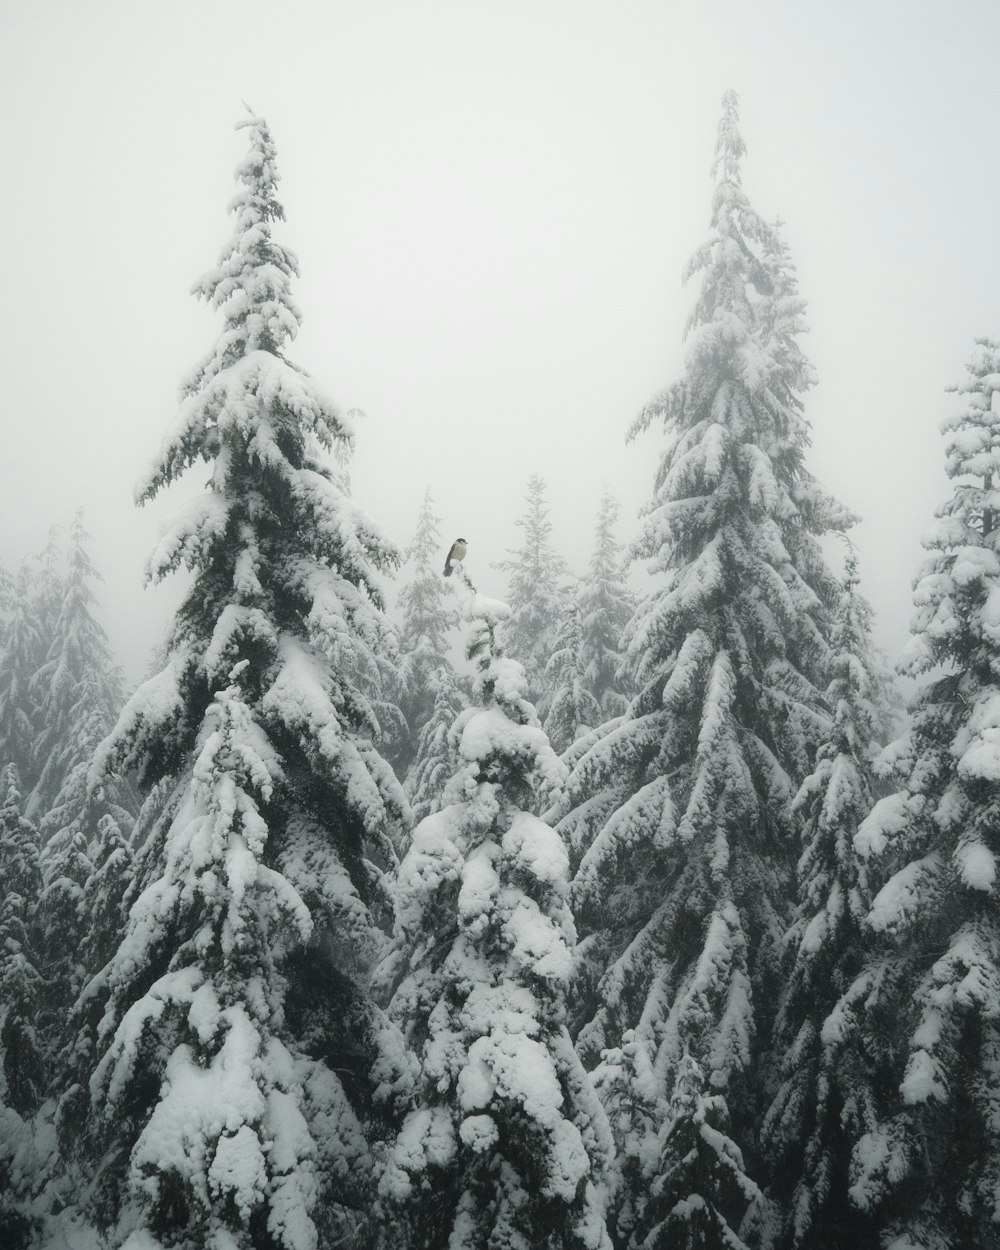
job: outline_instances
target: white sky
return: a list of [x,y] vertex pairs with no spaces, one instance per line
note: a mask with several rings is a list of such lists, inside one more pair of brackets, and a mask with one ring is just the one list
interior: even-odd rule
[[807,349],[820,374],[807,409],[815,430],[810,469],[865,520],[855,534],[883,645],[896,655],[905,641],[921,534],[948,493],[939,423],[956,405],[942,390],[960,380],[975,335],[1000,334],[998,176],[1000,6],[993,0],[696,0],[327,0],[323,3],[210,0],[0,0],[0,220],[4,249],[0,344],[4,433],[0,473],[0,559],[10,567],[82,504],[106,584],[103,616],[130,677],[137,678],[177,599],[178,587],[143,591],[142,564],[178,495],[136,512],[132,486],[175,414],[178,382],[213,341],[222,321],[187,293],[231,233],[226,208],[246,136],[232,132],[245,100],[268,118],[278,147],[287,222],[275,235],[300,255],[303,331],[290,353],[345,408],[362,407],[354,495],[400,546],[409,542],[425,486],[432,487],[446,545],[459,532],[471,541],[467,567],[487,593],[503,594],[503,577],[488,566],[517,542],[524,485],[533,471],[548,479],[556,545],[582,571],[604,481],[622,500],[621,537],[631,538],[663,438],[657,431],[626,447],[623,434],[642,402],[681,371],[681,330],[695,293],[680,286],[681,267],[707,234],[712,150],[722,91],[741,92],[745,188],[764,217],[782,216],[810,310]]

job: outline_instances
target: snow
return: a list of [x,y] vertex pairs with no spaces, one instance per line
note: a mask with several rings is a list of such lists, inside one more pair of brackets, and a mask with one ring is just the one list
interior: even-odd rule
[[883,854],[887,847],[909,831],[915,819],[923,813],[924,801],[920,795],[911,795],[904,791],[884,797],[877,802],[870,813],[862,822],[853,840],[854,848],[863,859]]
[[495,1145],[499,1138],[499,1132],[495,1121],[489,1115],[478,1115],[465,1118],[461,1123],[459,1133],[462,1142],[477,1154],[483,1153]]
[[921,1104],[933,1099],[944,1102],[947,1098],[947,1084],[943,1081],[940,1065],[926,1050],[921,1048],[911,1053],[900,1089],[904,1104],[911,1105]]
[[993,893],[997,875],[996,856],[983,842],[970,839],[959,844],[955,851],[955,860],[961,881],[969,888],[991,894]]
[[232,1201],[242,1222],[247,1222],[253,1208],[261,1203],[268,1187],[266,1170],[260,1141],[255,1130],[243,1123],[232,1135],[223,1135],[218,1141],[214,1157],[208,1170],[209,1190],[219,1199]]
[[968,589],[984,579],[1000,576],[1000,561],[992,550],[984,547],[965,546],[958,549],[955,554],[951,574],[954,584],[963,589]]
[[944,872],[940,856],[935,852],[907,864],[894,875],[879,892],[873,901],[867,922],[875,932],[895,933],[901,930],[907,930],[914,923],[919,922],[921,916],[926,910],[928,896],[935,887]]
[[515,891],[506,891],[501,900],[501,905],[505,914],[504,925],[505,933],[512,942],[510,954],[527,974],[550,981],[559,982],[567,980],[572,970],[572,954],[563,935],[548,916],[543,913],[535,901]]
[[556,832],[532,814],[525,812],[516,812],[502,840],[502,850],[518,868],[528,872],[539,881],[549,883],[565,883],[569,869],[569,859],[562,840]]
[[492,913],[500,887],[500,882],[494,863],[499,852],[493,840],[487,840],[470,853],[461,870],[462,885],[458,895],[457,908],[460,919],[469,922],[481,932],[483,926],[475,926],[476,921]]

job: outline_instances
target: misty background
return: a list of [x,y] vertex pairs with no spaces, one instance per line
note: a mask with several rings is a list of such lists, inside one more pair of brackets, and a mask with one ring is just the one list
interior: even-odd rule
[[0,0],[0,223],[4,245],[0,348],[3,389],[0,561],[12,569],[81,505],[104,585],[100,613],[130,683],[140,678],[181,594],[179,580],[143,590],[143,565],[163,521],[205,482],[198,471],[140,511],[132,503],[133,485],[175,418],[179,382],[215,341],[222,319],[188,293],[232,232],[227,209],[247,137],[233,130],[247,103],[268,119],[278,150],[286,217],[273,236],[298,254],[303,275],[293,288],[305,322],[289,353],[345,409],[362,408],[352,475],[355,498],[401,548],[411,540],[423,491],[430,486],[444,536],[469,539],[468,571],[486,593],[503,597],[506,579],[490,565],[519,543],[525,484],[533,472],[547,479],[555,547],[581,572],[590,554],[599,496],[606,483],[622,504],[618,536],[631,540],[664,438],[654,430],[627,446],[624,433],[641,404],[683,370],[682,330],[696,292],[681,285],[681,268],[708,233],[713,143],[724,89],[740,92],[746,192],[763,217],[781,217],[809,309],[806,348],[820,380],[808,397],[812,472],[863,519],[855,531],[864,589],[877,611],[877,639],[894,659],[905,643],[921,534],[948,493],[939,424],[957,405],[943,390],[961,381],[975,337],[1000,333],[997,125],[1000,85],[991,57],[1000,37],[996,0],[842,2],[589,0],[382,0],[318,3]]

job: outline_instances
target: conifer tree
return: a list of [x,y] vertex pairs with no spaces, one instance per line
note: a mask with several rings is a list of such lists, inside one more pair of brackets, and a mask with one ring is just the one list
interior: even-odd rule
[[[39,727],[33,746],[36,780],[28,807],[29,816],[44,821],[49,836],[79,818],[86,803],[86,771],[99,743],[109,734],[125,697],[120,673],[114,666],[106,634],[93,615],[94,595],[91,584],[100,578],[86,549],[89,537],[82,525],[82,514],[78,510],[69,529],[67,572],[59,577],[53,567],[47,580],[58,581],[60,594],[47,653],[33,680]],[[124,784],[119,784],[119,796],[128,801]]]
[[585,683],[600,709],[602,722],[624,713],[632,692],[626,685],[622,668],[621,639],[636,606],[635,595],[625,582],[623,550],[614,533],[620,506],[610,491],[605,490],[599,507],[594,546],[586,575],[580,584],[579,597],[582,635],[581,660]]
[[30,791],[33,780],[34,744],[37,722],[37,698],[33,682],[44,652],[44,636],[38,623],[36,570],[31,561],[25,560],[20,567],[11,591],[9,612],[3,632],[3,653],[0,657],[0,767],[12,762],[18,770],[19,785]]
[[622,549],[613,532],[619,504],[607,490],[600,503],[594,547],[586,576],[565,596],[562,620],[546,670],[549,687],[549,709],[544,724],[554,748],[562,754],[591,730],[624,713],[628,700],[620,650],[623,631],[635,609],[635,597],[624,581]]
[[272,238],[272,223],[282,220],[273,140],[263,118],[245,120],[251,150],[238,167],[234,236],[194,291],[224,313],[223,334],[183,386],[179,418],[137,494],[142,503],[200,459],[208,466],[208,487],[167,532],[148,563],[153,581],[184,565],[195,575],[173,626],[166,667],[132,695],[94,763],[94,784],[109,772],[134,770],[156,809],[135,865],[140,891],[119,948],[84,993],[98,1005],[97,1063],[90,1077],[94,1126],[87,1153],[94,1176],[86,1203],[115,1245],[315,1250],[316,1245],[362,1244],[370,1176],[369,1146],[361,1120],[372,1097],[367,1074],[390,1033],[365,991],[368,968],[384,947],[378,920],[389,906],[384,872],[392,857],[388,834],[406,812],[402,792],[376,746],[377,718],[352,676],[370,667],[385,635],[380,575],[396,565],[395,551],[341,489],[321,453],[353,435],[315,383],[284,355],[301,319],[289,291],[297,260]]
[[824,1032],[824,1021],[864,966],[867,944],[863,924],[871,900],[869,875],[852,842],[873,801],[872,774],[879,675],[872,670],[871,607],[859,593],[856,555],[851,551],[847,557],[843,591],[832,629],[827,701],[834,714],[828,738],[818,752],[816,766],[797,793],[794,805],[802,820],[802,853],[798,866],[798,907],[786,941],[791,957],[774,1032],[770,1065],[778,1074],[778,1083],[762,1126],[762,1150],[776,1203],[783,1216],[771,1238],[791,1246],[873,1246],[873,1224],[848,1203],[848,1164],[852,1142],[871,1126],[872,1090],[864,1075],[863,1055],[845,1054],[835,1035]]
[[401,616],[399,651],[400,708],[406,721],[407,731],[404,748],[395,761],[400,776],[407,771],[417,755],[419,736],[433,715],[438,688],[437,675],[452,670],[448,658],[449,634],[458,624],[458,611],[447,603],[451,594],[449,585],[441,576],[441,546],[438,517],[433,513],[430,489],[425,493],[418,519],[415,536],[405,556],[414,568],[398,595],[398,609]]
[[739,1221],[748,1203],[758,1200],[759,1190],[745,1174],[742,1152],[727,1134],[728,1116],[725,1097],[710,1093],[703,1071],[689,1054],[684,1054],[678,1064],[667,1115],[659,1136],[660,1171],[651,1185],[648,1219],[650,1230],[642,1243],[645,1250],[708,1250],[709,1246],[725,1250],[748,1250],[732,1224],[731,1220]]
[[640,1246],[657,1215],[642,1209],[644,1191],[670,1168],[666,1143],[656,1139],[685,1052],[703,1070],[744,1154],[753,1146],[752,1064],[771,1023],[796,850],[791,799],[810,769],[829,722],[823,698],[829,619],[839,587],[822,556],[817,537],[852,520],[804,468],[808,434],[801,396],[812,381],[801,355],[773,349],[767,299],[774,290],[764,258],[773,233],[752,208],[741,186],[737,96],[726,93],[716,149],[712,234],[690,263],[687,276],[702,273],[702,287],[688,328],[685,376],[647,405],[633,426],[633,435],[661,419],[672,437],[656,474],[655,492],[634,550],[658,580],[632,617],[625,636],[626,668],[638,691],[625,717],[590,738],[574,764],[560,827],[579,862],[573,889],[582,940],[576,982],[583,1021],[577,1047],[589,1066],[634,1029],[636,1075],[652,1113],[639,1113],[627,1131],[640,1140],[645,1179],[620,1203],[638,1202],[627,1236]]
[[605,720],[600,705],[588,687],[579,589],[567,603],[559,632],[554,641],[554,650],[547,664],[546,673],[550,688],[549,710],[545,720],[545,730],[554,749],[561,755],[582,736]]
[[31,1122],[44,1097],[47,1079],[45,1050],[37,1026],[44,983],[37,962],[35,914],[41,881],[36,829],[22,814],[22,802],[16,767],[8,764],[0,777],[0,1244],[13,1250],[28,1246],[35,1236],[31,1199],[38,1169]]
[[550,510],[545,499],[546,483],[540,476],[532,475],[528,482],[525,513],[515,522],[523,532],[523,543],[518,549],[510,551],[511,559],[498,562],[495,567],[508,574],[508,598],[511,614],[503,629],[502,640],[505,651],[523,665],[527,677],[529,698],[543,718],[548,712],[549,690],[546,668],[555,646],[555,638],[567,596],[568,568],[551,544]]
[[15,765],[7,765],[0,780],[3,801],[0,810],[0,880],[2,884],[2,939],[0,946],[0,1042],[4,1103],[23,1116],[32,1115],[43,1097],[46,1082],[44,1053],[36,1026],[42,981],[37,965],[37,932],[34,918],[42,883],[36,829],[22,813],[23,804]]
[[876,956],[847,991],[828,1025],[850,1047],[884,1055],[877,1123],[854,1145],[852,1199],[878,1220],[884,1244],[946,1250],[995,1244],[1000,1223],[1000,1124],[995,1107],[1000,1066],[1000,913],[997,906],[997,857],[1000,852],[1000,631],[1000,499],[995,488],[1000,467],[1000,342],[984,339],[978,342],[963,386],[964,410],[945,422],[947,471],[956,484],[924,542],[930,553],[915,584],[913,635],[901,667],[911,675],[928,674],[913,700],[912,728],[884,754],[906,778],[902,789],[878,802],[855,839],[856,849],[889,878],[873,900],[867,923],[880,942]]
[[416,823],[441,808],[446,783],[452,774],[454,762],[449,742],[450,730],[457,716],[466,707],[466,699],[458,678],[448,666],[439,670],[433,679],[435,697],[433,713],[421,730],[418,740],[416,757],[406,778],[406,790],[410,801],[413,818]]
[[414,1248],[464,1250],[504,1246],[543,1250],[610,1247],[604,1223],[601,1186],[611,1153],[605,1118],[571,1045],[565,1023],[564,996],[574,936],[568,901],[567,856],[557,834],[531,813],[538,788],[557,785],[564,775],[529,702],[522,665],[504,656],[496,637],[508,614],[507,606],[474,594],[463,611],[469,626],[468,656],[476,665],[475,705],[460,714],[450,734],[458,768],[449,782],[442,810],[421,821],[400,871],[395,951],[382,974],[395,989],[390,1008],[421,1064],[414,1097],[383,1178],[383,1192],[406,1214]]

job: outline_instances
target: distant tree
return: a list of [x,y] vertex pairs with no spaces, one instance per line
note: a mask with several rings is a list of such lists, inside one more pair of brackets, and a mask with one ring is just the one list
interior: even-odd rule
[[475,705],[460,714],[450,734],[457,768],[446,790],[445,807],[421,821],[400,871],[395,950],[383,974],[395,989],[390,1008],[421,1064],[414,1100],[392,1152],[382,1183],[386,1198],[403,1211],[417,1250],[510,1246],[546,1250],[574,1247],[611,1250],[604,1224],[602,1182],[610,1160],[611,1135],[566,1031],[564,997],[574,935],[568,903],[567,856],[557,835],[532,814],[538,788],[558,784],[563,774],[527,697],[523,668],[504,655],[496,638],[509,610],[498,602],[474,595],[466,606],[470,658],[477,667]]
[[651,1185],[649,1204],[649,1231],[642,1245],[649,1250],[705,1250],[712,1246],[724,1250],[748,1250],[736,1230],[747,1205],[760,1197],[756,1186],[745,1174],[742,1152],[728,1135],[728,1112],[724,1096],[710,1093],[703,1070],[687,1053],[679,1061],[667,1115],[659,1134],[660,1171]]
[[854,1144],[851,1199],[879,1222],[883,1244],[945,1250],[996,1244],[1000,1213],[1000,1131],[996,1095],[1000,1049],[1000,917],[997,905],[997,858],[1000,853],[1000,537],[996,485],[1000,466],[1000,342],[979,339],[961,392],[965,409],[945,423],[947,471],[956,484],[924,542],[930,553],[915,585],[913,635],[902,666],[912,676],[927,675],[913,700],[913,727],[884,754],[906,780],[901,790],[879,801],[854,840],[862,856],[889,878],[872,902],[867,924],[880,941],[875,956],[846,991],[824,1031],[840,1039],[843,1048],[883,1056],[876,1124]]
[[613,533],[618,510],[617,501],[605,490],[599,510],[595,546],[586,576],[566,595],[560,625],[546,671],[549,687],[549,704],[544,726],[556,751],[562,753],[569,749],[582,735],[625,712],[628,700],[620,650],[622,634],[636,606],[635,596],[624,582],[622,550]]
[[0,775],[0,1245],[18,1250],[33,1243],[36,1231],[31,1204],[32,1192],[37,1179],[37,1161],[31,1122],[44,1097],[48,1077],[45,1050],[37,1025],[44,981],[38,967],[34,918],[41,881],[36,829],[22,814],[22,802],[16,766],[9,764]]
[[412,571],[398,594],[398,608],[401,618],[399,648],[400,707],[406,722],[407,734],[395,761],[400,776],[404,775],[416,758],[421,733],[434,714],[439,674],[452,671],[448,657],[449,633],[457,627],[458,617],[449,583],[441,577],[442,549],[438,525],[440,520],[433,512],[429,488],[424,496],[413,541],[405,554]]
[[585,684],[600,708],[602,720],[607,721],[624,712],[632,692],[626,683],[626,674],[622,672],[622,635],[636,607],[636,597],[625,581],[623,548],[614,535],[619,509],[618,501],[605,489],[599,508],[594,547],[586,574],[580,583],[579,600],[581,616],[581,656]]
[[207,465],[208,487],[164,536],[148,564],[153,581],[185,564],[195,576],[174,622],[166,667],[133,694],[94,763],[94,785],[110,773],[133,769],[156,811],[145,819],[134,872],[141,887],[118,950],[84,992],[100,1013],[86,1154],[93,1177],[87,1206],[114,1245],[315,1250],[316,1245],[363,1244],[371,1179],[370,1144],[362,1122],[372,1102],[368,1073],[390,1031],[366,992],[367,969],[384,948],[379,923],[390,907],[385,872],[393,857],[388,834],[406,812],[402,792],[376,746],[377,717],[352,677],[369,669],[386,633],[379,583],[398,557],[371,521],[349,500],[320,453],[353,436],[314,382],[283,354],[300,321],[289,289],[296,258],[272,239],[271,224],[285,216],[276,195],[275,147],[263,118],[245,120],[251,151],[238,167],[235,234],[195,291],[225,314],[223,335],[183,386],[179,419],[137,497],[146,501],[200,459]]
[[871,899],[869,873],[852,842],[874,801],[871,773],[879,676],[872,668],[871,607],[858,591],[857,561],[852,550],[847,559],[843,590],[832,630],[827,701],[834,714],[828,737],[818,752],[816,767],[799,789],[794,805],[802,820],[802,853],[798,866],[798,906],[786,941],[790,958],[773,1037],[770,1066],[779,1078],[762,1126],[762,1154],[782,1218],[772,1238],[790,1246],[876,1246],[874,1225],[848,1201],[848,1163],[853,1142],[871,1127],[873,1091],[861,1054],[845,1054],[836,1035],[823,1029],[827,1017],[864,967],[868,945],[863,925]]
[[[781,939],[788,917],[796,849],[792,797],[811,769],[830,722],[823,698],[830,620],[840,589],[819,548],[819,535],[853,521],[804,468],[808,436],[801,396],[813,380],[801,353],[774,347],[774,279],[765,260],[773,232],[753,210],[741,186],[737,96],[728,92],[717,140],[711,236],[688,266],[703,282],[688,328],[685,376],[647,405],[633,426],[633,435],[662,419],[670,435],[634,554],[646,558],[655,580],[624,633],[625,670],[637,691],[625,714],[576,748],[559,827],[579,863],[573,884],[580,941],[575,982],[581,1027],[576,1046],[589,1067],[631,1034],[633,1075],[641,1096],[621,1104],[635,1110],[619,1139],[632,1139],[641,1168],[619,1196],[617,1236],[632,1247],[644,1245],[663,1217],[646,1199],[674,1165],[671,1142],[660,1134],[685,1054],[708,1076],[715,1115],[754,1169],[756,1061],[769,1030],[780,983]],[[803,330],[801,301],[788,296],[781,315],[786,340]]]
[[529,697],[543,719],[548,712],[549,690],[546,668],[555,646],[555,640],[567,595],[568,567],[551,544],[551,523],[548,519],[550,510],[545,501],[546,482],[534,474],[528,481],[525,514],[515,522],[523,532],[523,543],[518,549],[510,551],[511,559],[500,561],[493,566],[508,574],[508,599],[512,613],[504,626],[502,638],[505,651],[523,665],[527,677]]
[[422,728],[418,739],[416,756],[406,778],[406,790],[410,801],[414,821],[418,822],[441,808],[446,784],[453,772],[454,764],[453,754],[449,742],[449,734],[457,716],[467,705],[465,694],[454,672],[448,667],[439,670],[434,678],[435,698],[432,715]]
[[[125,698],[122,679],[114,664],[106,634],[93,615],[94,595],[91,585],[100,578],[86,549],[89,537],[82,525],[82,513],[76,512],[68,536],[68,567],[64,576],[51,569],[48,580],[58,582],[60,594],[46,654],[31,683],[37,708],[38,729],[33,744],[35,782],[28,807],[29,816],[43,822],[48,836],[82,818],[86,803],[86,771],[97,747],[112,729]],[[123,781],[116,796],[130,805],[131,798]]]
[[30,791],[34,777],[34,744],[38,718],[37,697],[33,681],[44,654],[44,635],[39,624],[37,608],[37,572],[33,563],[26,560],[21,565],[9,591],[9,608],[2,635],[3,651],[0,662],[0,766],[13,762],[18,770],[18,785]]
[[604,720],[599,703],[588,687],[586,663],[583,652],[583,625],[578,589],[565,607],[559,631],[554,640],[554,649],[545,670],[550,689],[549,708],[544,727],[554,749],[561,754],[584,734]]

